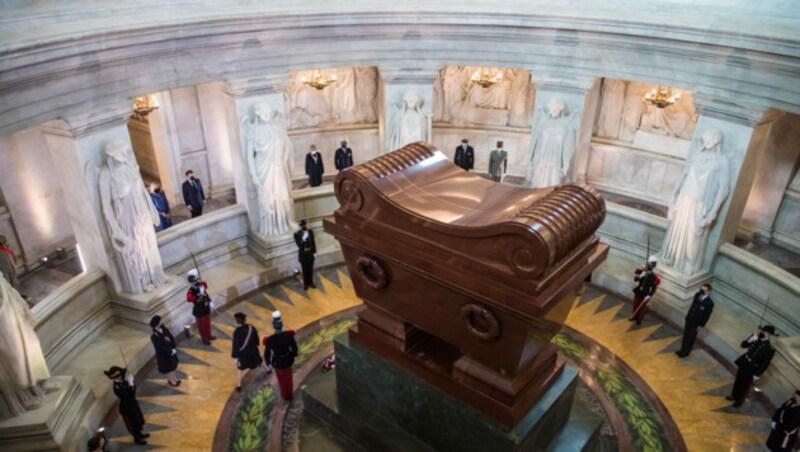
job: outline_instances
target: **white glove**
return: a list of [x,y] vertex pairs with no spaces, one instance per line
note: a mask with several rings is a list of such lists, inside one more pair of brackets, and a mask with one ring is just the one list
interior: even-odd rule
[[771,424],[771,428],[774,430],[776,429],[776,425],[777,425],[775,421],[774,420]]
[[202,285],[200,285],[198,289],[199,294],[202,295],[205,293],[205,287]]
[[133,386],[134,384],[134,379],[133,375],[129,374],[127,377],[127,381],[130,386]]
[[209,305],[212,310],[216,309],[216,308],[213,302],[209,302]]
[[748,342],[752,342],[758,340],[758,332],[754,333],[753,334],[748,340]]
[[757,381],[759,378],[759,376],[755,376],[754,374],[753,378],[753,382]]
[[176,349],[172,349],[171,351],[171,355],[176,355],[177,353]]

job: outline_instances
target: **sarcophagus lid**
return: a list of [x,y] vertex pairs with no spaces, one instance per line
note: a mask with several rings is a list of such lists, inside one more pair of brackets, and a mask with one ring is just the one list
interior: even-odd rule
[[434,146],[419,142],[341,172],[335,180],[335,194],[341,205],[332,219],[326,220],[326,228],[344,245],[390,257],[394,262],[410,270],[425,273],[426,277],[490,304],[502,304],[506,308],[529,317],[539,317],[549,310],[551,301],[558,299],[562,289],[587,273],[585,269],[599,264],[607,249],[600,246],[594,233],[605,218],[605,205],[601,196],[591,187],[570,185],[541,189],[531,189],[497,183],[456,167]]

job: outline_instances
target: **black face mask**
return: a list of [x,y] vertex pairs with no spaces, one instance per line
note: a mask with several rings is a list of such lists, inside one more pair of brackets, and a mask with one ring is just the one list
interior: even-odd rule
[[759,339],[762,340],[766,339],[766,337],[765,333],[761,332],[760,334],[759,332]]
[[195,180],[195,177],[192,175],[191,176],[190,174],[189,179],[193,181]]
[[155,189],[154,190],[155,193],[160,193],[161,191],[161,189],[159,188],[157,188]]
[[305,231],[307,230],[307,226],[306,225],[302,225],[304,226],[301,226],[301,230]]

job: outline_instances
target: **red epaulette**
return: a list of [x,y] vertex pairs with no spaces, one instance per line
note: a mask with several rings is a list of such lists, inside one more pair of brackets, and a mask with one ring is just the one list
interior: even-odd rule
[[655,280],[654,282],[655,286],[661,285],[660,284],[661,280],[660,279],[658,276],[655,276]]

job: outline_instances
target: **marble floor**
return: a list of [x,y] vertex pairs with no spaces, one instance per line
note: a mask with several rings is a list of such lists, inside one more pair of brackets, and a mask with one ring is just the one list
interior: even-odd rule
[[[684,443],[658,450],[721,451],[760,451],[769,426],[767,409],[758,402],[749,402],[739,409],[733,409],[724,397],[729,391],[734,376],[710,354],[701,348],[696,349],[689,358],[681,360],[672,352],[677,349],[680,334],[678,329],[650,315],[639,328],[626,320],[631,306],[624,300],[590,287],[570,314],[567,325],[608,350],[638,375],[653,394],[657,394],[664,408],[664,415],[671,417]],[[202,345],[196,336],[180,343],[181,373],[184,382],[179,388],[170,388],[155,370],[149,370],[140,382],[139,397],[148,422],[146,430],[152,433],[148,447],[134,446],[119,419],[111,415],[109,433],[112,440],[112,450],[135,450],[156,449],[190,451],[218,450],[228,450],[227,438],[215,438],[215,430],[225,424],[229,425],[238,411],[225,408],[241,406],[240,398],[253,396],[254,391],[234,392],[235,372],[229,355],[232,327],[221,318],[214,318],[214,327],[218,340],[208,347]],[[318,271],[319,290],[303,291],[298,281],[290,280],[255,295],[226,310],[226,319],[234,312],[245,312],[262,333],[267,333],[270,311],[279,308],[288,327],[298,329],[337,312],[359,305],[343,267]],[[258,370],[251,378],[248,387],[269,398],[272,415],[264,421],[279,426],[289,407],[274,396],[275,377],[264,377]],[[282,448],[279,438],[259,438],[261,450],[278,450]],[[314,344],[332,339],[325,335],[304,340]],[[619,450],[635,450],[622,443]]]

